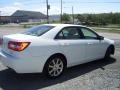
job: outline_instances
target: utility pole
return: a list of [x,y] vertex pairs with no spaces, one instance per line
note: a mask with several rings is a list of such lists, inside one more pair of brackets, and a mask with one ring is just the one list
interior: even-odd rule
[[0,24],[1,22],[1,10],[0,12]]
[[74,23],[74,7],[72,5],[72,13],[73,25]]
[[48,8],[49,10],[48,0],[46,0],[47,10],[47,22],[49,25],[49,19]]
[[62,22],[62,0],[61,1],[61,24]]

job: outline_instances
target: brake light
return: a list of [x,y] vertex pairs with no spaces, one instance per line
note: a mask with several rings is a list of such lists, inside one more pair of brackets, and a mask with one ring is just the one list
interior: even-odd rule
[[20,52],[21,51],[22,51],[28,47],[30,43],[31,42],[19,42],[9,41],[8,46],[9,49]]

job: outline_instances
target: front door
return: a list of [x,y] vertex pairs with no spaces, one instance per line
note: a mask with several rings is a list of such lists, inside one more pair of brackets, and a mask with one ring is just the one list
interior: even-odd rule
[[81,28],[81,32],[82,32],[84,36],[84,40],[86,43],[85,47],[86,49],[86,53],[85,51],[86,55],[85,53],[86,57],[85,55],[86,60],[89,60],[87,61],[101,58],[104,56],[104,53],[103,53],[105,49],[104,47],[105,43],[104,45],[104,40],[100,40],[98,39],[98,35],[94,32],[87,28],[83,28],[85,27]]

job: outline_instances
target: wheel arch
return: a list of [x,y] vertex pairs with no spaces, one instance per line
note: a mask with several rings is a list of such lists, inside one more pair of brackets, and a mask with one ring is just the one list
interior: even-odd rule
[[114,54],[115,52],[115,47],[112,43],[111,45],[108,45],[110,46],[106,49],[111,48],[111,54]]
[[63,58],[66,68],[67,66],[67,59],[65,55],[61,53],[54,53],[56,54],[52,54],[47,60],[44,65],[42,73],[43,72],[44,72],[45,67],[48,62],[50,59],[51,58],[59,56]]

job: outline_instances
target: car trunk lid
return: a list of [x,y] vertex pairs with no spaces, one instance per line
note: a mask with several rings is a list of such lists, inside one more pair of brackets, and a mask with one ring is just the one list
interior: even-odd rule
[[2,41],[3,39],[2,44],[2,51],[3,51],[8,54],[13,55],[18,55],[19,52],[12,50],[8,48],[8,44],[10,41],[17,42],[29,42],[32,40],[30,39],[34,39],[32,38],[37,36],[33,36],[21,34],[14,34],[12,35],[7,35],[3,36],[3,37]]

